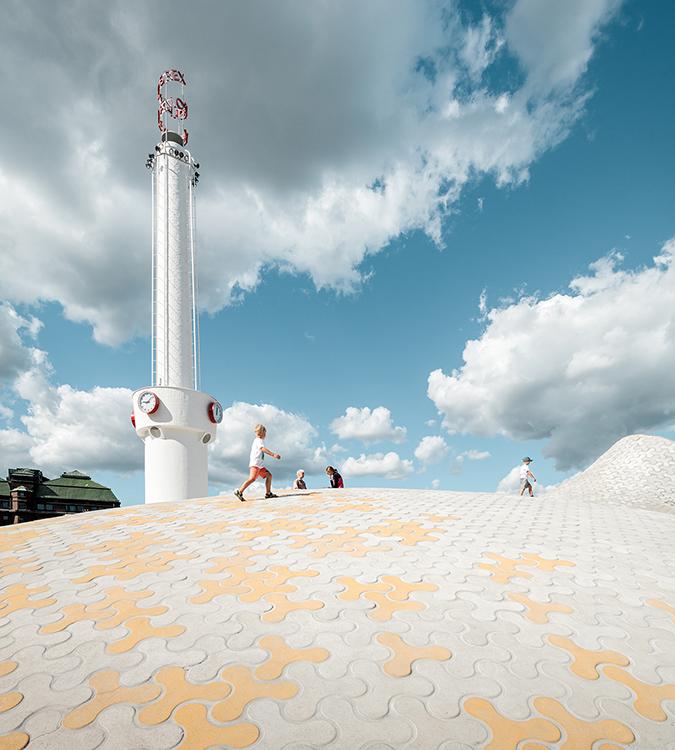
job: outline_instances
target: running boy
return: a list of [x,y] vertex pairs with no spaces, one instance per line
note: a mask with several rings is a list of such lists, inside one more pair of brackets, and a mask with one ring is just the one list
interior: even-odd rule
[[252,484],[259,477],[265,479],[265,483],[266,491],[265,498],[277,498],[278,496],[271,492],[272,478],[272,474],[264,467],[264,455],[266,454],[278,460],[281,459],[281,455],[271,451],[264,446],[264,440],[266,436],[266,427],[261,424],[257,424],[254,428],[254,432],[256,436],[252,443],[250,454],[249,467],[250,471],[248,479],[234,492],[235,496],[241,501],[245,501],[243,494],[244,490]]
[[529,457],[523,457],[520,469],[520,480],[521,486],[520,493],[521,497],[527,489],[531,498],[533,495],[533,489],[530,477],[534,483],[536,480],[529,467],[533,460]]

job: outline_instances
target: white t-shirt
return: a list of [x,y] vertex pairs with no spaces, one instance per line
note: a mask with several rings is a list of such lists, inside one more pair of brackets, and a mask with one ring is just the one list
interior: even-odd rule
[[528,480],[529,464],[523,463],[520,467],[520,479],[523,480]]
[[260,468],[264,466],[264,454],[262,450],[264,443],[262,438],[256,437],[252,443],[250,454],[249,467],[256,467]]

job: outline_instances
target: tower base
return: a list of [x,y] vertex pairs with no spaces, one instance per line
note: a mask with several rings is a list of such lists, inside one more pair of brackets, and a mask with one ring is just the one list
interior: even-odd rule
[[[133,410],[136,432],[145,444],[145,503],[175,501],[204,497],[208,494],[208,446],[216,436],[216,424],[209,418],[209,407],[215,400],[208,394],[184,388],[153,386],[137,390],[133,395]],[[139,408],[139,397],[150,390],[159,400],[159,407],[149,415]]]

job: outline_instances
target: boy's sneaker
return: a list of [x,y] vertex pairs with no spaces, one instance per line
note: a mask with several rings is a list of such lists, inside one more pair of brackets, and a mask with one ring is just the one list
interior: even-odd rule
[[278,495],[275,494],[271,492],[267,493],[266,492],[265,498],[268,499],[278,498]]
[[242,493],[238,488],[237,490],[235,490],[234,494],[240,501],[245,502],[245,499]]

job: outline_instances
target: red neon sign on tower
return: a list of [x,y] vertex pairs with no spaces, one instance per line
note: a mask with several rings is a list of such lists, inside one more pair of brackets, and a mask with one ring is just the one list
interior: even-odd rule
[[[160,132],[164,134],[168,130],[166,122],[166,116],[179,120],[186,120],[188,116],[188,105],[183,96],[184,86],[187,85],[183,74],[179,71],[175,69],[170,69],[163,72],[159,78],[157,88],[158,112],[157,110],[158,125]],[[165,96],[165,88],[170,81],[180,84],[181,88],[180,97],[173,97]],[[183,129],[182,139],[183,145],[187,145],[188,139],[188,133],[186,129]]]

